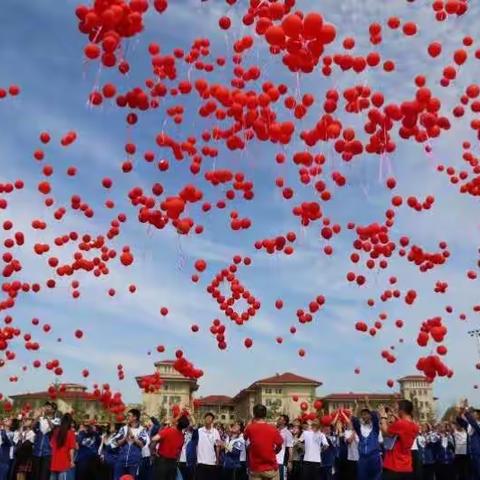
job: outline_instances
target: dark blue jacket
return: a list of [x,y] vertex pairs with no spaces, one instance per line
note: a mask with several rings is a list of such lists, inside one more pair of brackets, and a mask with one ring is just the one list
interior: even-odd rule
[[469,424],[473,430],[473,434],[468,436],[468,450],[469,454],[473,457],[480,457],[480,426],[472,415],[468,411],[465,414],[465,419],[459,416],[457,419],[458,424],[464,428],[468,431]]
[[333,436],[327,436],[328,447],[322,451],[321,456],[321,460],[322,466],[326,467],[330,467],[334,465],[338,452],[338,439]]
[[195,428],[192,433],[191,441],[187,444],[186,451],[186,462],[189,467],[194,467],[197,463],[197,449],[199,438],[198,428]]
[[0,434],[1,438],[0,453],[0,463],[3,464],[9,464],[10,462],[10,452],[12,445],[12,443],[6,431],[1,429]]
[[368,457],[372,455],[380,455],[380,446],[379,437],[380,429],[378,413],[372,410],[371,415],[372,423],[372,427],[371,431],[367,437],[363,437],[361,430],[361,425],[359,419],[356,417],[352,417],[352,425],[358,437],[359,441],[358,448],[360,457]]
[[[126,467],[133,466],[138,466],[142,459],[142,447],[132,443],[127,442],[118,448],[119,453],[117,459],[120,464]],[[127,426],[123,426],[113,438],[111,442],[113,447],[115,447],[119,441],[126,437],[127,433]],[[147,431],[142,427],[138,435],[139,439],[143,440],[144,444],[147,444],[148,440],[148,435]]]
[[50,442],[51,432],[46,433],[44,434],[40,429],[40,422],[36,422],[33,429],[35,433],[35,436],[33,448],[33,456],[38,457],[44,457],[51,456],[51,449]]
[[223,458],[223,467],[228,470],[237,469],[241,468],[240,456],[242,451],[244,447],[243,443],[244,443],[242,439],[238,439],[233,442],[233,447],[231,451],[225,451]]
[[455,455],[455,447],[453,439],[450,435],[448,441],[446,447],[443,446],[442,441],[442,437],[439,437],[438,441],[433,444],[433,448],[435,460],[436,463],[443,464],[449,464],[453,462]]
[[101,441],[100,435],[96,432],[92,432],[88,433],[85,431],[80,431],[77,436],[77,442],[79,447],[76,458],[76,462],[79,463],[86,461],[97,456]]
[[423,447],[419,447],[421,454],[422,465],[430,465],[434,464],[436,460],[435,455],[435,446],[437,442],[438,438],[436,433],[430,433],[423,436],[425,443]]

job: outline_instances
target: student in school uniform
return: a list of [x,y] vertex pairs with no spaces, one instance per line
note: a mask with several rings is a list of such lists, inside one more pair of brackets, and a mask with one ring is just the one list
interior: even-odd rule
[[357,466],[357,476],[358,480],[381,480],[382,476],[381,441],[380,422],[377,411],[372,411],[368,408],[363,408],[360,413],[360,419],[352,415],[352,425],[358,439],[358,444],[359,458]]
[[15,446],[15,468],[12,474],[12,478],[16,480],[25,480],[30,477],[32,471],[33,449],[35,434],[33,430],[33,420],[27,417],[23,419],[20,428],[14,433],[13,442]]
[[468,480],[469,459],[467,450],[468,436],[467,430],[459,424],[456,421],[453,425],[453,434],[455,446],[455,453],[454,464],[455,480]]
[[211,413],[206,413],[204,417],[204,425],[194,431],[192,438],[197,444],[196,453],[197,461],[196,470],[196,480],[218,480],[219,471],[219,459],[221,438],[217,429],[213,427],[215,416]]
[[144,427],[140,424],[140,413],[138,409],[132,409],[127,412],[127,422],[117,433],[113,438],[111,442],[112,446],[118,448],[118,454],[114,469],[114,480],[119,480],[122,475],[130,475],[136,478],[142,457],[142,451],[145,446],[149,444],[148,434]]
[[101,438],[101,445],[99,451],[102,461],[102,476],[103,480],[113,480],[114,470],[117,460],[119,452],[119,448],[113,443],[113,439],[115,438],[116,434],[123,425],[117,424],[118,425],[112,424],[106,426],[105,430]]
[[334,472],[335,462],[338,452],[338,438],[336,434],[333,426],[329,425],[323,427],[322,431],[327,439],[328,445],[322,452],[322,456],[321,458],[322,462],[321,469],[322,474],[321,476],[322,480],[334,480]]
[[292,457],[291,456],[292,463],[292,468],[288,475],[288,480],[301,480],[301,475],[303,462],[304,450],[304,444],[300,440],[302,432],[302,427],[299,421],[295,422],[294,423],[291,431],[293,438]]
[[325,436],[320,429],[320,421],[317,419],[312,422],[310,429],[302,432],[300,440],[304,442],[304,446],[305,450],[302,469],[302,480],[322,480],[322,450],[326,449],[329,445]]
[[468,409],[468,403],[465,401],[463,405],[459,409],[459,415],[457,418],[457,422],[468,431],[468,450],[470,458],[470,474],[472,480],[476,480],[480,479],[480,410]]
[[248,480],[247,467],[247,441],[246,441],[244,436],[245,426],[243,421],[238,421],[239,426],[240,424],[241,433],[241,437],[243,440],[243,448],[240,455],[240,462],[241,466],[240,473],[238,479],[239,480]]
[[280,480],[285,480],[286,476],[287,468],[291,471],[292,464],[291,463],[292,452],[293,442],[293,436],[288,428],[289,422],[289,417],[286,415],[280,415],[277,421],[277,427],[279,432],[283,439],[282,449],[277,455],[277,460],[279,471],[279,476]]
[[240,423],[236,422],[231,425],[228,436],[223,445],[224,452],[222,466],[222,473],[221,480],[240,480],[242,473],[241,455],[245,450],[245,441],[242,434]]
[[89,480],[98,476],[100,469],[99,454],[98,454],[101,443],[101,437],[95,427],[89,424],[85,424],[80,427],[77,437],[78,450],[76,457],[76,480]]
[[9,434],[10,424],[10,419],[4,419],[0,426],[0,480],[8,480],[9,473],[11,464],[11,456],[10,454],[13,443]]
[[33,473],[32,475],[35,480],[49,480],[50,476],[51,451],[50,440],[51,433],[56,426],[61,425],[56,403],[47,401],[37,416],[34,425],[34,429],[35,437],[33,451]]
[[193,474],[191,466],[187,462],[187,450],[191,441],[193,428],[190,426],[184,430],[184,441],[178,463],[178,468],[182,476],[182,480],[192,480]]
[[348,471],[348,445],[345,438],[344,433],[345,429],[338,417],[334,421],[335,430],[338,440],[337,457],[335,463],[335,473],[336,471],[335,480],[349,480]]
[[435,456],[434,447],[436,440],[436,433],[432,431],[429,424],[423,424],[421,433],[417,437],[415,442],[418,449],[421,461],[421,471],[418,480],[435,480]]
[[343,417],[346,426],[344,432],[344,437],[347,447],[347,466],[346,479],[351,480],[356,480],[357,476],[358,465],[359,457],[359,452],[358,448],[359,440],[357,435],[353,428],[350,420],[343,411],[342,413]]
[[453,437],[448,429],[443,423],[437,426],[436,434],[437,432],[437,441],[434,446],[435,458],[435,480],[449,480],[454,478],[453,461],[454,461],[455,449],[454,441]]

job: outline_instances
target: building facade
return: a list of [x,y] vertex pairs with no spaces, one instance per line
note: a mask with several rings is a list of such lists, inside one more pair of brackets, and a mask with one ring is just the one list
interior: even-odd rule
[[206,413],[213,413],[215,416],[215,420],[220,422],[229,424],[236,420],[235,404],[232,398],[224,395],[210,395],[212,396],[202,397],[194,401],[195,407],[195,415],[200,422]]
[[374,409],[380,405],[389,405],[401,398],[399,393],[356,393],[351,392],[347,393],[332,393],[322,398],[324,411],[329,414],[339,409],[347,409],[354,412],[359,408],[365,408],[368,400],[368,404]]
[[429,382],[426,377],[419,375],[409,375],[401,378],[397,380],[400,385],[400,392],[402,397],[413,402],[417,418],[423,422],[430,422],[436,417],[436,411],[435,398],[433,394],[433,384]]
[[18,411],[26,409],[32,411],[42,408],[47,401],[53,401],[57,404],[58,410],[63,413],[72,413],[80,420],[108,420],[110,416],[103,408],[100,402],[87,392],[87,387],[83,385],[72,383],[58,385],[57,391],[54,396],[48,391],[36,392],[19,394],[11,396],[15,411]]
[[[158,390],[152,393],[142,392],[142,402],[144,411],[147,415],[162,418],[170,415],[171,409],[175,404],[183,408],[193,409],[193,394],[198,388],[197,380],[187,378],[178,372],[173,367],[174,361],[170,360],[160,361],[155,363],[155,367],[161,378],[163,383]],[[144,376],[136,377],[138,385],[141,386]]]
[[320,382],[288,372],[253,382],[249,387],[240,391],[233,399],[236,414],[239,419],[247,420],[252,417],[254,405],[260,403],[266,406],[268,411],[269,417],[273,418],[280,414],[286,414],[291,418],[297,417],[301,413],[300,406],[302,402],[307,402],[312,403],[316,398],[316,389],[322,384]]

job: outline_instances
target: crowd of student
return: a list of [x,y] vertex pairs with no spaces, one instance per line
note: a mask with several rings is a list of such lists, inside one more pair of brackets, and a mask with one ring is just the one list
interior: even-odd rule
[[367,407],[357,412],[358,416],[350,416],[340,410],[328,425],[318,419],[306,422],[296,420],[290,423],[287,416],[281,415],[274,426],[266,421],[267,409],[261,404],[253,408],[254,418],[245,426],[239,421],[226,428],[214,422],[216,417],[209,413],[204,416],[202,426],[197,426],[193,417],[185,412],[169,424],[160,424],[154,417],[142,424],[139,410],[131,409],[127,414],[125,424],[102,427],[90,424],[76,425],[70,414],[59,415],[53,402],[47,402],[44,408],[33,417],[3,419],[0,432],[0,480],[295,480],[480,480],[480,411],[461,407],[455,422],[420,426],[412,420],[413,408],[411,401],[400,400],[396,409],[379,408],[375,411]]

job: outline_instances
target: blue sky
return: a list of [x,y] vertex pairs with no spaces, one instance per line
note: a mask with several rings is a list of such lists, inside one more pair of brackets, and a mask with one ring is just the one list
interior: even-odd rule
[[[223,1],[172,0],[166,15],[148,12],[144,34],[129,41],[128,56],[133,71],[126,77],[83,60],[84,37],[78,32],[74,12],[76,2],[4,0],[0,38],[0,86],[21,85],[21,96],[0,101],[0,182],[24,178],[27,188],[11,197],[9,210],[0,213],[27,234],[27,246],[17,252],[25,267],[21,278],[42,281],[49,277],[45,259],[32,254],[32,245],[70,231],[103,233],[113,214],[102,206],[109,196],[117,202],[115,212],[125,212],[129,220],[114,246],[130,245],[135,255],[135,265],[126,269],[117,262],[105,279],[80,274],[81,298],[72,300],[68,280],[58,280],[57,289],[23,297],[13,312],[16,325],[41,343],[41,351],[32,354],[16,343],[17,359],[2,369],[2,392],[7,394],[42,389],[55,379],[48,371],[31,369],[32,360],[60,359],[65,370],[64,381],[82,381],[81,370],[88,367],[91,382],[109,382],[131,402],[140,398],[134,375],[151,373],[155,359],[172,357],[177,348],[183,349],[188,359],[204,371],[200,394],[234,394],[252,381],[278,372],[291,371],[323,381],[319,394],[343,391],[387,391],[386,380],[415,372],[416,358],[429,352],[414,343],[420,322],[440,314],[449,328],[447,364],[455,371],[454,378],[435,382],[435,392],[443,406],[465,396],[479,402],[480,396],[472,387],[479,379],[475,364],[479,353],[466,331],[480,326],[471,307],[478,302],[478,281],[466,280],[466,271],[475,267],[479,242],[478,201],[461,195],[445,176],[436,172],[436,164],[443,163],[461,168],[461,141],[471,139],[478,153],[478,143],[471,134],[467,119],[455,120],[448,134],[432,142],[433,152],[427,156],[420,145],[397,141],[397,151],[385,158],[363,155],[346,164],[335,154],[331,145],[319,145],[313,151],[327,155],[326,175],[339,169],[349,181],[324,208],[327,216],[344,227],[333,243],[334,256],[324,256],[319,223],[303,229],[291,212],[293,205],[316,198],[312,186],[301,186],[292,161],[280,166],[273,160],[280,150],[288,156],[304,148],[297,140],[285,148],[252,142],[245,151],[230,153],[220,145],[217,159],[203,159],[203,169],[226,168],[242,172],[256,185],[253,202],[235,201],[231,206],[253,221],[252,229],[233,233],[229,228],[228,209],[202,215],[196,205],[190,213],[206,228],[203,235],[180,237],[170,228],[158,231],[139,223],[126,195],[134,185],[148,190],[153,182],[162,182],[168,195],[177,193],[186,183],[195,182],[213,204],[223,193],[206,184],[202,176],[191,177],[187,162],[178,163],[156,147],[155,139],[166,119],[163,109],[147,112],[136,127],[127,132],[124,119],[127,112],[108,103],[95,110],[87,105],[88,94],[96,85],[111,81],[122,91],[140,84],[149,74],[147,47],[152,40],[159,43],[164,53],[178,46],[187,49],[195,38],[209,37],[214,57],[225,55],[235,39],[250,32],[240,23],[240,7],[228,8]],[[307,117],[296,125],[298,130],[313,126],[320,114],[326,89],[367,84],[393,102],[414,98],[413,76],[425,73],[432,91],[443,99],[445,112],[450,112],[464,87],[474,81],[478,61],[471,57],[453,86],[445,90],[438,85],[442,70],[467,34],[475,35],[474,20],[480,12],[478,5],[471,5],[468,16],[435,23],[430,7],[398,1],[388,9],[379,1],[323,1],[321,14],[339,27],[335,48],[347,34],[356,37],[358,52],[368,51],[368,24],[376,20],[384,24],[390,15],[417,22],[421,31],[412,39],[384,27],[382,57],[396,60],[396,75],[377,70],[324,77],[317,74],[298,77],[283,70],[278,57],[271,57],[258,37],[244,64],[263,66],[262,80],[284,81],[293,92],[312,93],[317,101]],[[396,176],[400,195],[435,196],[436,201],[431,211],[419,213],[402,206],[391,234],[397,239],[404,235],[431,252],[444,239],[453,255],[447,264],[425,274],[396,255],[387,271],[370,271],[367,286],[359,288],[345,282],[353,236],[345,227],[348,221],[364,224],[383,220],[390,196],[384,185],[385,170]],[[252,266],[240,269],[238,277],[263,304],[259,314],[239,328],[224,318],[204,289],[214,274],[228,264],[235,253],[252,257]],[[91,221],[70,210],[61,222],[54,222],[36,190],[42,167],[31,158],[42,130],[48,130],[54,139],[44,160],[56,169],[51,179],[57,204],[68,206],[71,194],[78,193],[96,210]],[[134,172],[124,176],[119,169],[125,158],[123,145],[134,140],[140,153],[152,148],[160,157],[169,158],[172,168],[164,174],[136,156]],[[182,127],[166,123],[165,131],[177,139],[199,134],[212,124],[196,117],[197,99],[182,97],[187,113]],[[256,252],[253,242],[291,231],[297,232],[296,253],[290,257]],[[391,275],[397,276],[400,290],[416,289],[419,295],[413,308],[398,300],[368,308],[365,299],[381,295]],[[287,331],[296,321],[295,312],[321,293],[328,302],[312,323],[300,327],[294,337]],[[370,323],[384,310],[390,318],[375,338],[358,334],[353,325],[361,319]],[[220,318],[227,326],[228,351],[220,352],[208,329],[213,318]],[[296,191],[295,202],[285,202],[273,182],[281,175]],[[189,281],[197,258],[208,261],[208,268],[197,285]],[[443,41],[444,51],[439,61],[430,59],[425,50],[431,40]],[[58,145],[59,138],[70,129],[78,133],[78,141],[66,150]],[[228,34],[217,29],[218,17],[228,13],[234,22]],[[380,356],[380,351],[394,345],[398,362],[388,365]],[[44,218],[50,224],[46,232],[30,229],[32,218]],[[53,326],[49,335],[30,324],[34,316]],[[447,295],[433,293],[436,280],[449,282]],[[120,383],[116,378],[116,365],[122,362],[128,378]],[[102,188],[101,179],[107,175],[115,181],[111,193]],[[342,112],[342,122],[357,127],[360,119]],[[298,9],[314,11],[316,2],[298,1]],[[72,164],[78,168],[77,176],[69,179],[64,172]],[[168,350],[162,358],[154,353],[157,344],[164,344]],[[212,81],[227,81],[225,70],[212,75]],[[242,344],[246,336],[254,339],[254,347],[247,351]],[[78,327],[86,332],[81,342],[72,335]],[[278,312],[273,305],[281,297],[286,306]],[[393,326],[398,317],[406,322],[402,331]],[[189,332],[192,323],[200,324],[200,334]],[[161,306],[170,308],[168,317],[158,315]],[[9,375],[19,375],[19,383],[9,384]],[[69,250],[56,252],[61,259],[68,259]],[[296,355],[299,347],[308,351],[304,359]],[[127,290],[131,282],[138,287],[133,296]],[[455,307],[452,316],[445,313],[446,304]],[[114,298],[107,296],[109,287],[118,290]],[[276,345],[275,336],[284,336],[284,344]],[[466,312],[468,321],[458,320],[459,312]],[[179,99],[169,99],[167,105],[177,104]],[[179,79],[189,73],[182,67]],[[361,375],[353,375],[356,367],[361,368]]]

